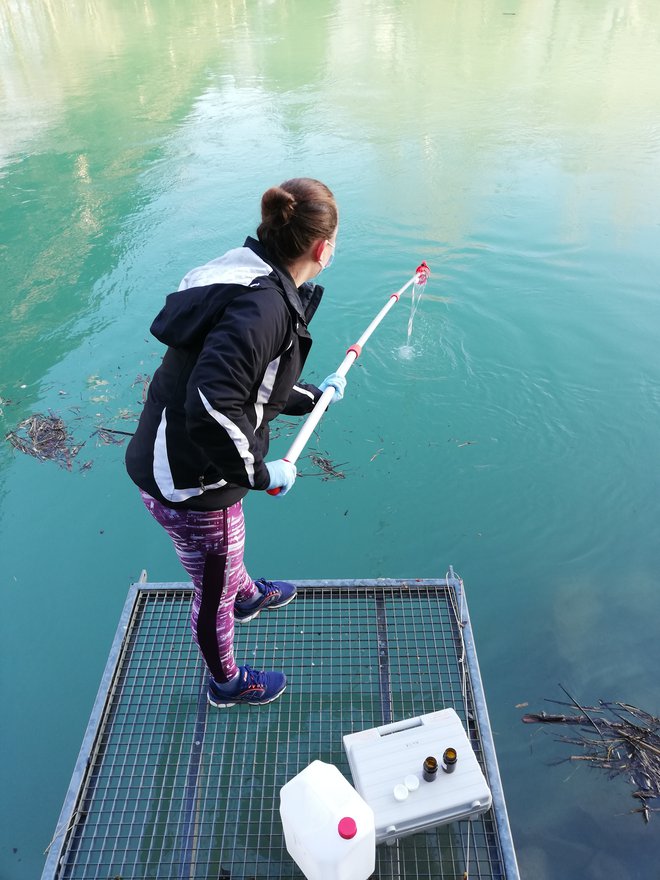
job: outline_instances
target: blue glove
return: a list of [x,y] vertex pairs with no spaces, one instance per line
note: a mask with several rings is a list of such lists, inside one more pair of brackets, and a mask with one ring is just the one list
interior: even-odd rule
[[321,392],[324,392],[328,387],[332,387],[335,389],[335,393],[330,401],[331,404],[337,402],[343,398],[347,382],[345,377],[335,372],[334,372],[324,379],[318,387]]
[[264,463],[270,475],[270,482],[267,488],[269,490],[279,488],[278,498],[284,495],[293,487],[297,474],[297,470],[295,465],[282,459]]

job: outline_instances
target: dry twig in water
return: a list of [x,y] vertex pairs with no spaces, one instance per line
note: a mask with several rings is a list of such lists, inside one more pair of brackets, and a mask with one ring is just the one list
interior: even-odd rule
[[[525,723],[538,723],[571,725],[577,728],[574,737],[558,736],[558,741],[581,747],[582,753],[564,760],[587,762],[591,766],[605,770],[610,778],[622,776],[632,783],[635,789],[632,796],[641,802],[641,806],[632,811],[642,814],[647,823],[650,819],[651,813],[660,811],[660,807],[651,807],[650,803],[660,798],[660,719],[634,706],[623,703],[600,701],[598,707],[583,707],[574,701],[568,703],[549,701],[558,704],[574,708],[573,714],[550,714],[545,712],[525,714],[521,720]],[[598,740],[593,735],[594,729],[598,735]]]
[[131,387],[135,387],[135,385],[142,384],[142,403],[146,403],[148,388],[151,381],[151,376],[147,374],[146,375],[138,374],[135,379],[131,386]]
[[319,468],[324,473],[323,480],[328,480],[333,478],[338,479],[344,479],[346,474],[337,469],[345,464],[335,465],[333,464],[330,459],[320,456],[312,454],[309,457],[313,464]]
[[72,461],[84,444],[74,444],[63,420],[59,417],[52,414],[46,415],[37,413],[19,423],[15,431],[9,432],[5,437],[16,449],[41,461],[54,460],[62,467],[71,470]]
[[100,426],[94,431],[92,436],[96,435],[98,437],[99,441],[106,445],[122,445],[125,441],[125,436],[134,436],[129,432],[107,428]]

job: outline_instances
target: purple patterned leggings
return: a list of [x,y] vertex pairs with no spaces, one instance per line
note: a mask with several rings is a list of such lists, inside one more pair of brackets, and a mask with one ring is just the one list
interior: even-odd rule
[[227,509],[214,511],[199,511],[169,508],[141,490],[142,498],[149,512],[171,537],[178,556],[194,585],[191,621],[193,636],[212,675],[218,682],[225,682],[234,676],[237,670],[233,652],[234,620],[234,601],[245,602],[255,597],[257,590],[243,563],[245,531],[242,503],[238,502]]

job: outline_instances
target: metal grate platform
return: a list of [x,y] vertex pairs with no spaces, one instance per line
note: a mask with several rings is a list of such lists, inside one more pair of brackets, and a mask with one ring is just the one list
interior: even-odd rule
[[351,780],[342,744],[342,734],[453,706],[461,717],[493,793],[493,809],[481,817],[403,839],[393,846],[378,846],[376,877],[380,880],[422,878],[489,878],[517,880],[518,875],[467,610],[458,578],[433,581],[302,581],[296,602],[279,612],[263,613],[249,625],[237,627],[235,649],[238,660],[262,668],[282,668],[290,681],[285,695],[269,706],[217,710],[207,705],[204,668],[189,630],[190,584],[136,584],[131,587],[41,880],[136,880],[140,879],[239,880],[303,877],[285,849],[279,814],[279,788],[316,758],[334,764]]

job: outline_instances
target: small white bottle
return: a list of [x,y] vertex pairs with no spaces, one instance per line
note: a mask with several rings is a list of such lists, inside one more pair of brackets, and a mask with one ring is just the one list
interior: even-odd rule
[[316,760],[280,789],[280,811],[287,850],[308,880],[367,880],[375,870],[375,831],[373,811],[335,766]]

